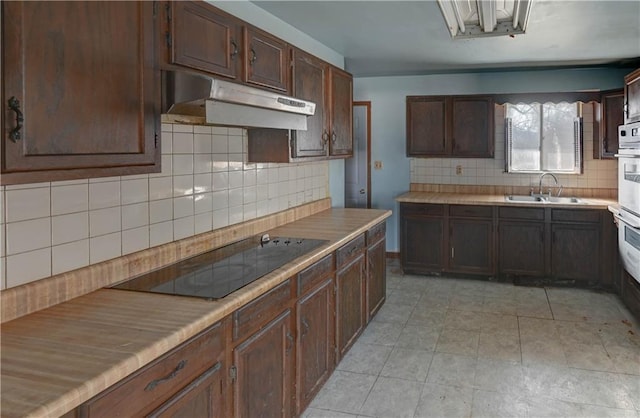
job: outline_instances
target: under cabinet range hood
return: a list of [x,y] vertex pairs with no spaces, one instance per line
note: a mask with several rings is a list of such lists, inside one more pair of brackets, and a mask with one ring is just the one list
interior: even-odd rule
[[179,71],[163,72],[163,113],[167,114],[173,122],[193,123],[195,118],[204,118],[205,124],[256,128],[269,128],[299,130],[307,130],[307,117],[315,113],[315,103],[252,87],[198,74]]

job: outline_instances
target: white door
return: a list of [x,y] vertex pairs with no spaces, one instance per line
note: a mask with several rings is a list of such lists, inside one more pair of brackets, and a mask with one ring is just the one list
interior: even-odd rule
[[368,185],[369,165],[367,147],[368,147],[369,127],[370,103],[354,103],[353,108],[353,157],[345,160],[345,207],[358,208],[365,208],[369,207],[369,194]]

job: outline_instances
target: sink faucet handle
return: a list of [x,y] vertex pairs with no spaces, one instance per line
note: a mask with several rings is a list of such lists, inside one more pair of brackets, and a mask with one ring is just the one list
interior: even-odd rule
[[561,194],[563,189],[563,187],[560,183],[557,194],[557,197],[560,197]]

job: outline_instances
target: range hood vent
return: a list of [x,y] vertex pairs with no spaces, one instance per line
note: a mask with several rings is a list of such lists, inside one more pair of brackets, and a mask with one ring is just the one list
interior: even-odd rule
[[[307,130],[307,117],[315,113],[315,103],[298,99],[280,94],[197,74],[181,72],[164,72],[163,77],[164,113],[168,114],[173,122],[193,123],[199,117],[205,124],[254,128],[269,128],[299,130]],[[179,116],[185,116],[183,121]]]

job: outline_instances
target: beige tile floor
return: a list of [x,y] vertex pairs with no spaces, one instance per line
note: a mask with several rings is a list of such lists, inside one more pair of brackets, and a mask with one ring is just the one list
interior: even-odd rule
[[345,357],[304,414],[307,418],[380,417],[640,417],[640,327],[615,295],[578,289],[516,287],[512,285],[482,281],[403,275],[396,260],[388,260],[387,302]]

